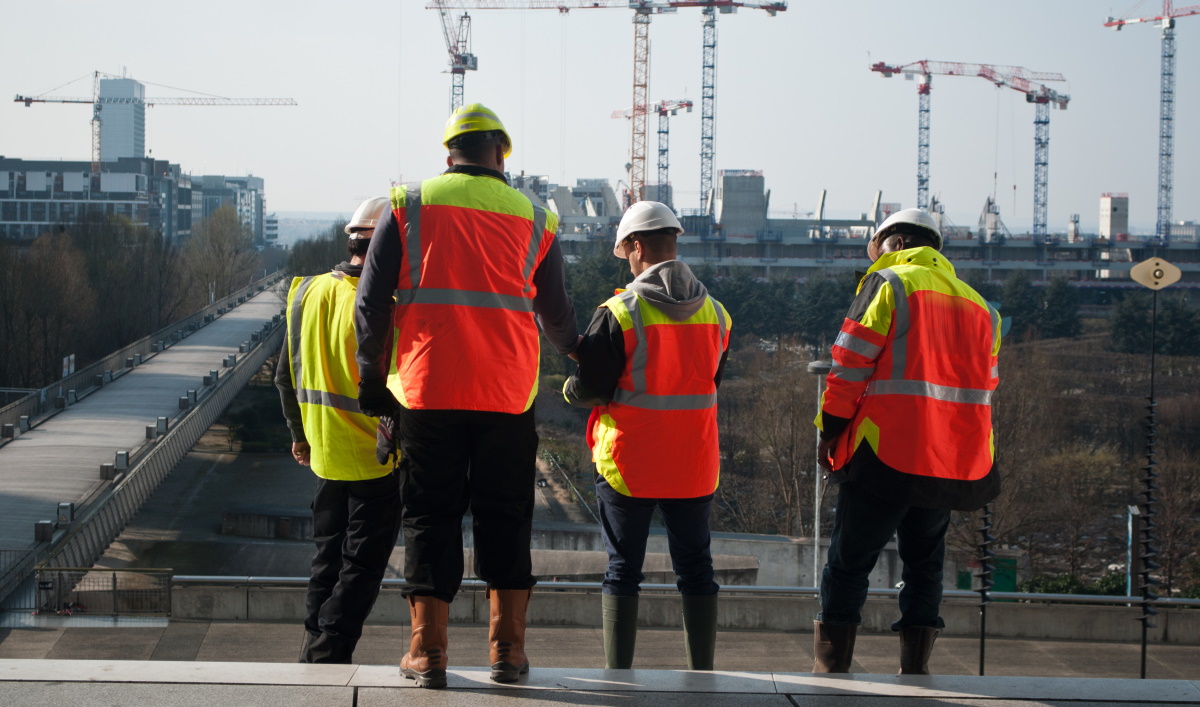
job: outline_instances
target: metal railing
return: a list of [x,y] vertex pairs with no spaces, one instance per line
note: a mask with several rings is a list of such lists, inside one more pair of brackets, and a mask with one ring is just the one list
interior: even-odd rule
[[262,291],[282,278],[282,273],[275,272],[198,311],[114,352],[95,362],[8,405],[0,407],[0,427],[6,424],[18,425],[22,416],[28,416],[31,422],[57,409],[58,399],[73,389],[79,398],[96,387],[96,377],[107,373],[117,375],[126,370],[126,360],[140,355],[144,361],[156,353],[158,341],[168,346],[181,340],[204,324],[207,318],[226,310],[241,299]]
[[170,616],[171,610],[171,569],[114,569],[56,568],[52,569],[38,569],[35,574],[36,588],[36,613],[63,615],[83,614],[116,616],[133,614]]
[[[306,587],[309,581],[308,577],[175,575],[171,581],[178,586],[203,586]],[[1140,601],[1140,597],[1105,595],[1050,594],[1010,592],[989,592],[990,596],[998,600],[1028,603],[1056,603],[1105,604],[1123,606]],[[721,596],[761,596],[816,597],[820,591],[818,587],[794,586],[721,585]],[[599,593],[603,583],[595,581],[542,581],[534,587],[535,591],[551,591],[561,589]],[[1200,608],[1200,599],[1190,599],[1161,597],[1152,603],[1172,608]],[[641,583],[640,591],[652,593],[679,594],[675,583]],[[944,599],[978,601],[978,593],[966,590],[944,590]],[[896,598],[901,590],[892,588],[869,588],[868,596]],[[477,579],[464,579],[461,586],[465,589],[483,590],[487,582]],[[404,578],[388,578],[381,581],[384,587],[402,587],[405,583]]]

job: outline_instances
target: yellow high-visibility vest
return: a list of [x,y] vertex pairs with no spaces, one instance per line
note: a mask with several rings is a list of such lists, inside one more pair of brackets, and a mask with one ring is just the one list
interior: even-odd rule
[[359,374],[355,357],[357,346],[354,318],[354,306],[358,278],[334,272],[318,276],[294,278],[288,294],[286,316],[291,379],[300,405],[304,433],[311,447],[310,467],[319,477],[336,480],[366,480],[388,475],[392,467],[377,463],[375,451],[378,419],[361,414],[357,401]]

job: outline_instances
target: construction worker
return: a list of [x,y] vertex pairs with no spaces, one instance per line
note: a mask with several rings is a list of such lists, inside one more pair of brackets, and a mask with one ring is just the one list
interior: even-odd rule
[[365,254],[380,215],[387,210],[387,198],[364,200],[345,229],[350,260],[319,276],[294,278],[286,301],[287,334],[274,378],[293,440],[292,453],[297,462],[312,469],[319,479],[312,507],[315,550],[306,600],[305,637],[300,663],[350,663],[365,620],[374,603],[399,531],[399,485],[392,467],[376,460],[376,431],[379,421],[361,412],[357,402],[358,370],[355,361],[354,301]]
[[573,405],[593,408],[586,436],[597,468],[596,491],[602,533],[609,558],[602,594],[603,632],[606,668],[632,668],[638,616],[638,595],[652,514],[659,508],[666,526],[669,549],[682,601],[689,669],[712,670],[714,658],[718,585],[714,580],[710,546],[710,510],[719,475],[717,392],[728,351],[731,318],[684,262],[676,259],[676,239],[684,231],[672,210],[662,203],[645,201],[633,204],[622,217],[616,236],[614,255],[628,260],[634,280],[598,308],[577,350],[578,372],[564,384],[564,398]]
[[[524,646],[526,608],[534,583],[530,554],[537,437],[532,406],[539,380],[539,325],[559,354],[572,352],[578,341],[574,310],[563,283],[563,259],[556,237],[557,217],[509,185],[503,172],[512,142],[496,114],[478,102],[456,110],[447,121],[442,143],[450,150],[445,174],[395,189],[366,259],[357,308],[361,409],[378,414],[398,414],[406,588],[412,622],[412,644],[400,663],[401,672],[424,688],[446,686],[448,610],[463,577],[462,517],[469,510],[472,516],[476,575],[488,584],[491,679],[511,683],[529,671]],[[390,358],[398,375],[388,381]]]
[[928,674],[928,661],[938,632],[945,626],[940,616],[945,540],[951,510],[970,511],[983,507],[1000,492],[994,453],[990,401],[998,382],[997,356],[1000,344],[1000,316],[979,294],[956,277],[954,266],[939,252],[943,241],[935,221],[922,209],[906,209],[883,221],[866,247],[873,264],[858,284],[858,291],[832,349],[833,364],[816,422],[820,432],[818,462],[839,485],[834,526],[820,588],[821,611],[814,625],[814,673],[849,672],[860,614],[867,595],[868,577],[882,549],[895,534],[903,569],[899,605],[901,616],[891,627],[900,634],[900,674]]

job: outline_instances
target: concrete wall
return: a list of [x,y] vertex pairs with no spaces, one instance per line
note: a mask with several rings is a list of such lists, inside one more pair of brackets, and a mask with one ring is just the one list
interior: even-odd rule
[[[758,586],[817,586],[813,576],[812,539],[779,536],[724,533],[714,533],[712,539],[712,553],[733,556],[752,556],[758,559],[758,570],[754,584]],[[598,525],[559,523],[536,523],[533,528],[532,547],[536,549],[555,550],[604,551]],[[870,578],[870,588],[894,588],[900,581],[901,565],[893,542],[885,547]],[[651,553],[668,553],[667,541],[664,529],[653,528],[646,550]],[[821,566],[828,547],[827,539],[823,539],[821,545]]]
[[[756,566],[750,561],[716,565],[722,574],[717,581],[722,584],[765,586],[816,586],[818,578],[813,577],[812,538],[724,533],[713,533],[712,550],[714,556],[750,558],[756,561]],[[603,574],[604,561],[593,556],[577,559],[569,559],[566,552],[537,552],[542,551],[568,551],[586,553],[605,553],[598,525],[560,522],[534,523],[531,546],[534,551],[535,575],[546,578],[557,575],[582,580],[598,579],[597,573]],[[311,538],[311,519],[300,509],[230,505],[222,515],[222,533],[257,538],[277,538],[284,529],[291,539]],[[885,547],[870,578],[871,588],[894,588],[900,581],[900,564],[894,543]],[[669,553],[665,529],[652,528],[646,553],[666,557]],[[655,565],[648,555],[646,568],[647,582],[674,582],[671,573],[661,574],[670,564]],[[469,555],[474,544],[469,518],[463,525],[464,542]],[[262,573],[258,568],[230,568],[221,573],[236,575]],[[307,559],[303,566],[289,574],[295,576],[307,574]],[[821,540],[821,566],[828,547],[828,540]]]
[[[988,608],[988,633],[990,637],[1118,641],[1137,642],[1140,638],[1139,607],[994,603]],[[189,583],[175,584],[172,593],[172,618],[207,620],[303,621],[305,591],[303,587],[239,586],[202,586]],[[815,598],[802,596],[738,596],[734,591],[721,594],[718,625],[724,630],[810,631],[819,606]],[[598,590],[563,589],[544,584],[537,586],[529,607],[528,623],[532,626],[599,626],[602,618]],[[1200,610],[1161,610],[1149,635],[1151,642],[1200,645]],[[681,608],[678,594],[643,594],[639,609],[639,625],[646,627],[681,627]],[[942,610],[947,636],[978,636],[979,608],[974,602],[945,601]],[[482,589],[468,588],[451,604],[451,623],[482,624],[488,620],[488,605]],[[408,606],[397,588],[387,587],[381,592],[368,623],[390,625],[407,623]],[[863,610],[863,632],[886,633],[899,614],[894,599],[870,599]]]

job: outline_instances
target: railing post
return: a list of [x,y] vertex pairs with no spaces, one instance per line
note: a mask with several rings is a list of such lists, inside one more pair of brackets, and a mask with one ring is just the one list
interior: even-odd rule
[[[819,589],[821,582],[821,553],[820,549],[821,531],[821,485],[823,470],[819,463],[814,462],[813,536],[813,586]],[[817,376],[817,411],[820,415],[822,397],[825,390],[826,377],[832,368],[831,361],[811,361],[807,367],[808,372]],[[816,441],[818,450],[820,443],[820,437],[818,433]]]

